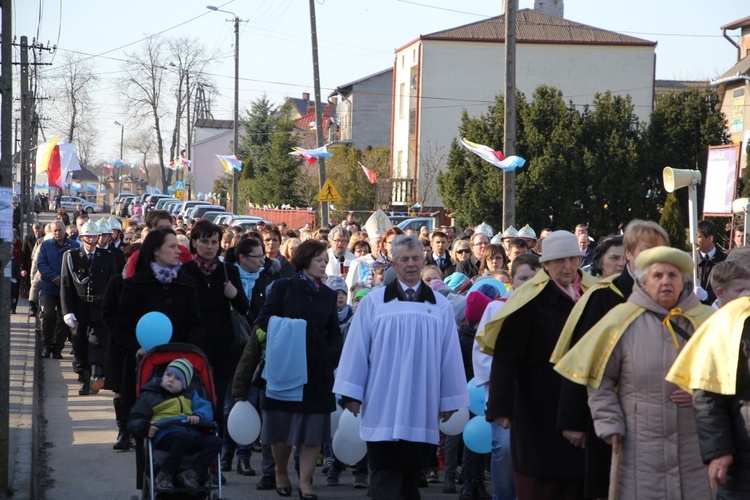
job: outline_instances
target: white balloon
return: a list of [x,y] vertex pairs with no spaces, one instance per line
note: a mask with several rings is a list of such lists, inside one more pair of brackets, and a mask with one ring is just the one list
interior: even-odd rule
[[339,460],[345,464],[353,464],[358,462],[367,454],[367,445],[363,440],[361,443],[355,444],[351,443],[344,439],[340,431],[334,435],[332,442],[332,448],[334,456]]
[[338,431],[340,419],[344,411],[337,403],[335,411],[331,413],[331,434],[332,436]]
[[[347,409],[341,415],[338,425],[338,434],[340,434],[343,439],[352,444],[360,444],[364,442],[360,435],[361,414],[355,415]],[[352,462],[344,462],[347,463],[354,463]]]
[[449,436],[453,436],[461,434],[466,424],[469,422],[470,416],[468,408],[464,407],[453,413],[449,419],[445,422],[441,421],[439,425],[440,431]]
[[261,428],[261,421],[260,416],[255,408],[247,401],[237,402],[233,407],[228,417],[227,429],[231,437],[237,444],[244,445],[252,444],[258,438]]

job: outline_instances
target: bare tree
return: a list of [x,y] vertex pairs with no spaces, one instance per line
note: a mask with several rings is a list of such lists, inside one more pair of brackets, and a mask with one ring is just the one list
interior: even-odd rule
[[427,145],[421,151],[418,169],[418,183],[416,199],[416,203],[423,207],[434,206],[437,194],[437,179],[438,175],[442,170],[446,162],[447,154],[444,147],[432,144],[428,141]]
[[134,119],[142,119],[150,116],[153,120],[156,137],[156,148],[159,165],[162,190],[167,193],[168,184],[164,159],[164,142],[161,127],[161,120],[164,113],[162,109],[162,90],[165,59],[163,51],[164,43],[159,37],[151,37],[146,40],[139,53],[127,54],[127,59],[124,65],[125,78],[120,86],[128,107],[132,111]]
[[96,116],[96,108],[90,93],[98,85],[99,79],[95,73],[92,61],[68,52],[60,54],[60,64],[52,73],[52,77],[48,82],[50,95],[55,96],[48,105],[51,114],[52,128],[57,134],[62,135],[70,142],[76,144],[80,162],[87,165],[93,160],[95,143],[97,143],[98,135],[96,128],[89,125]]
[[319,193],[319,169],[317,163],[310,165],[306,162],[302,162],[300,169],[300,174],[296,180],[295,191],[299,199],[304,201],[308,207],[319,208],[319,203],[317,197]]
[[[132,135],[129,136],[126,145],[128,149],[138,154],[141,158],[143,168],[147,170],[146,180],[150,183],[152,182],[150,173],[147,167],[150,160],[152,160],[156,149],[156,145],[153,134],[149,128],[145,130],[141,130]],[[159,176],[154,176],[156,181]]]

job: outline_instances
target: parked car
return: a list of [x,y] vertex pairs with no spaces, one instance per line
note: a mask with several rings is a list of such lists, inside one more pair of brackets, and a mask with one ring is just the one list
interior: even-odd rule
[[241,222],[252,221],[259,221],[257,222],[264,221],[262,217],[246,215],[234,215],[228,218],[223,222],[229,226],[233,226],[237,225]]
[[61,206],[66,208],[66,212],[67,211],[71,213],[75,212],[77,208],[77,204],[82,204],[85,211],[90,214],[93,213],[100,213],[104,211],[101,205],[87,201],[82,198],[74,196],[61,196]]
[[160,210],[165,210],[165,207],[167,203],[173,202],[177,201],[178,203],[180,200],[176,198],[172,197],[168,197],[166,198],[162,198],[157,201],[154,207],[155,209]]
[[116,206],[115,214],[119,217],[128,217],[130,214],[130,208],[135,197],[134,195],[129,196],[123,196]]
[[145,211],[153,210],[158,202],[159,200],[167,198],[172,200],[174,196],[162,194],[151,194],[148,198],[144,206]]
[[110,211],[113,215],[120,212],[117,212],[119,202],[120,204],[122,200],[122,198],[129,196],[136,196],[132,193],[127,193],[123,192],[118,194],[115,198],[112,203],[112,206],[110,207]]
[[173,215],[177,215],[182,205],[182,201],[170,201],[172,202],[168,202],[164,205],[163,209]]
[[224,211],[208,211],[203,214],[202,219],[211,221],[211,222],[215,223],[217,217],[221,215],[227,213]]
[[201,205],[196,207],[195,208],[192,218],[199,219],[203,218],[204,214],[210,211],[225,212],[226,208],[222,206],[218,205]]
[[205,201],[195,200],[188,201],[183,201],[179,215],[185,216],[188,209],[194,207],[201,205],[211,205],[211,203]]
[[259,224],[263,223],[263,224],[267,225],[271,224],[271,223],[263,219],[252,220],[248,219],[241,219],[232,225],[232,227],[239,226],[243,231],[255,230]]
[[414,218],[409,218],[404,220],[397,224],[400,229],[405,230],[408,228],[412,228],[418,232],[422,226],[426,226],[430,232],[434,230],[435,223],[434,219],[430,217],[418,217]]
[[214,224],[220,225],[221,224],[226,224],[228,220],[235,216],[235,214],[229,212],[225,212],[220,214],[213,220]]

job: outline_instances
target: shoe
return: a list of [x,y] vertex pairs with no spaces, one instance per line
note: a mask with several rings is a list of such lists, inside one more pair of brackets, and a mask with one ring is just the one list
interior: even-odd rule
[[419,474],[418,481],[418,487],[420,488],[424,488],[428,487],[428,482],[424,472],[423,472]]
[[355,473],[354,476],[355,478],[353,487],[356,489],[368,489],[368,477],[366,473]]
[[426,479],[428,483],[439,483],[439,479],[438,475],[436,471],[429,471],[426,476]]
[[442,493],[456,493],[457,489],[456,488],[456,482],[454,478],[446,474],[443,484]]
[[466,481],[463,485],[460,492],[459,496],[459,500],[474,500],[473,491],[473,486],[470,481]]
[[91,393],[93,394],[97,394],[104,386],[104,378],[100,377],[92,377],[90,381],[91,387]]
[[29,308],[28,317],[32,317],[36,316],[37,312],[37,307],[35,303],[33,302],[29,302]]
[[81,386],[78,392],[80,396],[90,395],[91,391],[90,381],[87,379],[81,382]]
[[220,466],[222,472],[227,472],[232,470],[232,462],[234,458],[234,452],[225,452],[221,459]]
[[160,491],[169,492],[174,492],[175,488],[173,478],[167,473],[162,470],[158,474],[155,480],[154,485],[155,489]]
[[493,497],[487,491],[485,485],[483,481],[477,481],[474,485],[472,492],[473,494],[473,500],[492,500]]
[[119,432],[117,438],[117,439],[113,446],[113,450],[124,451],[131,449],[130,443],[130,439],[128,433],[124,432]]
[[275,489],[276,485],[274,476],[263,474],[256,487],[257,490],[270,490]]
[[198,474],[192,469],[188,469],[177,474],[177,481],[180,486],[187,490],[189,494],[194,495],[202,491],[203,487],[202,482],[198,476]]
[[328,457],[324,459],[323,467],[321,471],[325,475],[327,475],[330,470],[333,463],[333,459],[332,457]]
[[332,467],[328,472],[325,482],[325,486],[339,486],[339,477],[341,472],[336,469]]
[[300,499],[307,500],[317,500],[318,498],[316,494],[304,494],[300,488],[298,488],[298,491]]
[[286,497],[290,497],[292,492],[292,488],[291,485],[289,486],[278,488],[276,488],[276,491],[279,496]]
[[52,353],[52,358],[54,359],[61,360],[63,359],[63,355],[58,351],[56,351]]
[[50,348],[45,347],[40,354],[41,358],[48,359],[52,354],[52,352]]
[[256,474],[255,470],[250,466],[250,460],[245,458],[239,458],[237,464],[237,473],[241,475],[248,476],[255,476]]

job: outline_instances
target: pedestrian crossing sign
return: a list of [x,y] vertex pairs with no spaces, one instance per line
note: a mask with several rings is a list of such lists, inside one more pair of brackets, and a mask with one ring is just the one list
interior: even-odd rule
[[322,188],[318,196],[318,201],[325,202],[336,202],[341,201],[341,197],[339,193],[333,184],[330,179],[327,179]]

